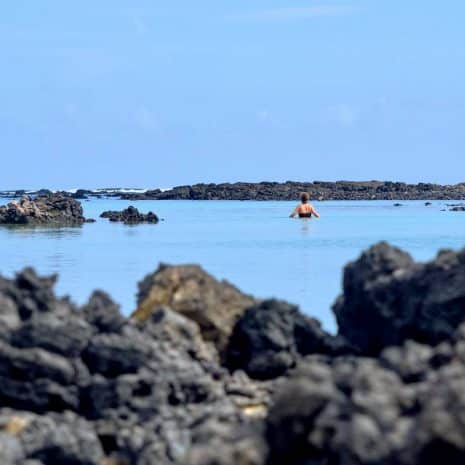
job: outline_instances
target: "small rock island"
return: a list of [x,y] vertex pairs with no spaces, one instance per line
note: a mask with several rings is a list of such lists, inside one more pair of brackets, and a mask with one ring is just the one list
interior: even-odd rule
[[126,224],[152,223],[155,224],[159,222],[159,219],[157,215],[151,211],[146,214],[142,213],[136,208],[130,205],[129,207],[121,211],[107,211],[103,212],[100,216],[102,218],[108,218],[112,222],[122,222]]
[[68,226],[81,225],[86,222],[81,204],[74,199],[58,194],[40,195],[34,198],[29,196],[23,196],[18,200],[13,201],[5,206],[0,206],[0,224],[5,225],[61,225]]

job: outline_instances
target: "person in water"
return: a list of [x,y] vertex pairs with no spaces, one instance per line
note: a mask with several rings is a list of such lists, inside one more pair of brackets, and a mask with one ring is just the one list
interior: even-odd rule
[[290,217],[293,218],[298,215],[300,219],[301,218],[311,218],[313,214],[317,218],[321,217],[320,216],[313,206],[309,202],[310,197],[307,192],[303,192],[300,196],[301,204],[298,205],[291,214]]

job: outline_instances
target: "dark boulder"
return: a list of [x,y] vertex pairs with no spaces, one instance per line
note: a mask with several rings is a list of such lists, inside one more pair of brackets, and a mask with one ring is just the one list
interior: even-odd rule
[[465,462],[465,430],[461,410],[465,403],[465,364],[463,335],[465,331],[463,326],[452,340],[434,348],[411,343],[384,351],[379,360],[360,357],[323,358],[311,357],[304,360],[278,392],[266,421],[266,436],[269,449],[267,465],[337,464],[342,465],[444,465],[458,465]]
[[159,219],[157,215],[153,212],[149,212],[146,214],[141,213],[138,209],[130,205],[129,207],[121,211],[107,211],[103,212],[100,216],[102,218],[108,218],[112,222],[122,222],[126,224],[151,223],[158,223]]
[[96,332],[100,332],[104,333],[111,332],[119,332],[126,321],[120,312],[120,307],[111,298],[108,294],[103,291],[94,291],[86,305],[82,309],[86,321],[94,327]]
[[349,348],[340,337],[334,337],[325,332],[317,321],[309,318],[300,313],[297,307],[282,301],[274,300],[269,300],[258,304],[246,310],[235,326],[228,345],[226,366],[232,370],[243,369],[251,378],[262,379],[271,379],[284,374],[303,356],[314,353],[335,355],[349,352]]
[[[39,416],[31,413],[10,411],[12,410],[0,410],[0,425],[3,425],[5,437],[9,439],[12,444],[7,452],[2,448],[0,452],[1,464],[8,463],[12,465],[33,464],[39,464],[50,465],[55,464],[90,465],[103,463],[104,455],[101,444],[97,435],[89,423],[70,412],[63,414],[50,414],[46,416]],[[5,456],[13,456],[15,460],[8,462],[3,461]]]
[[380,243],[362,254],[358,260],[346,266],[344,273],[343,294],[333,306],[339,328],[339,333],[363,353],[369,355],[377,355],[385,346],[398,345],[409,339],[433,345],[451,337],[456,328],[465,320],[465,250],[457,253],[450,251],[442,251],[433,262],[422,264],[414,263],[410,256],[400,250],[385,243]]

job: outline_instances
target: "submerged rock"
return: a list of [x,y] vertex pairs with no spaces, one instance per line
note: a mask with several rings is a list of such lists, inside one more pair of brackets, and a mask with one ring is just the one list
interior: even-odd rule
[[141,213],[138,209],[130,205],[129,207],[121,211],[107,211],[103,212],[100,216],[102,218],[107,218],[113,222],[122,222],[126,224],[149,223],[158,223],[159,219],[157,215],[153,212],[149,212],[146,214]]
[[49,193],[51,194],[43,195],[34,198],[23,196],[19,201],[13,201],[5,206],[0,206],[0,224],[11,225],[80,225],[85,222],[81,205],[78,201],[62,195]]

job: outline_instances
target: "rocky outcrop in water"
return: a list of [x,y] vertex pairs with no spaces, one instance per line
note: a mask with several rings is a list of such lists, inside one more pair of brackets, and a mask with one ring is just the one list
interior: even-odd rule
[[454,185],[440,185],[427,183],[411,184],[396,182],[371,181],[367,182],[348,181],[328,182],[319,181],[309,182],[296,182],[288,181],[283,183],[273,182],[247,183],[242,182],[215,184],[197,184],[189,186],[178,186],[166,191],[154,190],[138,193],[123,193],[120,198],[128,200],[248,200],[297,200],[302,191],[308,192],[312,200],[429,200],[434,199],[441,200],[458,200],[465,199],[465,183]]
[[122,222],[126,224],[151,223],[158,223],[159,219],[157,215],[153,212],[149,212],[146,214],[141,213],[138,209],[130,205],[129,207],[121,211],[107,211],[103,212],[100,216],[102,218],[108,218],[112,222]]
[[14,201],[5,206],[0,206],[0,224],[13,225],[79,225],[85,222],[82,206],[78,201],[63,196],[59,194],[52,194],[48,195],[42,195],[35,198],[24,196],[18,201]]
[[465,302],[462,297],[465,252],[443,252],[432,262],[418,265],[404,252],[382,243],[372,248],[345,269],[344,294],[335,305],[340,336],[330,336],[315,321],[301,314],[296,307],[276,300],[256,301],[225,282],[219,282],[195,266],[164,266],[141,281],[138,309],[131,319],[124,318],[108,295],[98,290],[81,309],[66,298],[57,298],[53,290],[56,277],[41,277],[28,268],[11,280],[0,278],[0,463],[7,465],[361,465],[458,465],[465,462],[465,323]]

